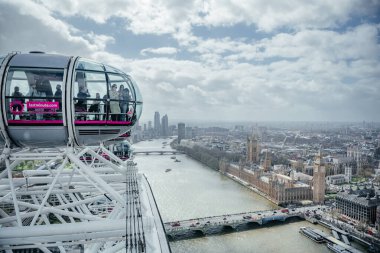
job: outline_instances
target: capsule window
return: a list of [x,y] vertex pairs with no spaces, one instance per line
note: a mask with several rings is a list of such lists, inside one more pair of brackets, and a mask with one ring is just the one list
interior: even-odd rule
[[132,82],[125,75],[108,73],[108,77],[110,84],[110,89],[109,93],[110,97],[110,110],[111,120],[115,122],[115,121],[124,122],[131,122],[135,114],[135,100],[133,86]]
[[130,124],[135,114],[135,109],[133,83],[120,71],[112,67],[103,65],[87,60],[82,59],[77,62],[76,67],[75,82],[73,92],[75,115],[75,124],[112,124],[121,125]]
[[107,110],[106,106],[107,100],[107,84],[106,77],[104,72],[93,72],[77,71],[76,76],[76,81],[74,85],[74,96],[75,112],[76,120],[83,121],[96,121],[99,123],[101,123],[97,121],[105,121],[107,118]]
[[101,71],[103,72],[104,70],[103,65],[99,64],[99,63],[88,60],[83,59],[79,61],[78,61],[76,69],[81,70]]
[[132,77],[128,76],[129,81],[131,82],[131,86],[133,86],[135,95],[134,101],[135,107],[135,111],[133,119],[133,121],[141,117],[142,111],[142,98],[141,93],[137,85]]
[[8,124],[13,125],[34,124],[55,125],[57,124],[62,125],[62,96],[63,70],[47,70],[43,69],[39,70],[33,69],[10,69],[7,74],[6,89],[6,100]]
[[106,72],[108,72],[121,73],[121,71],[113,67],[106,65],[104,65]]

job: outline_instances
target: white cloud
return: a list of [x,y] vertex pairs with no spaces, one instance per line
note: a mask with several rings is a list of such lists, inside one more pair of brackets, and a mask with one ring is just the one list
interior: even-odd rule
[[253,0],[247,1],[225,0],[198,0],[194,1],[166,0],[157,1],[151,0],[134,1],[130,0],[119,0],[103,1],[83,0],[79,1],[41,0],[42,4],[51,11],[67,16],[79,15],[99,23],[104,23],[112,17],[120,17],[127,21],[126,28],[136,34],[175,34],[185,27],[190,27],[194,25],[217,26],[232,26],[239,23],[254,25],[260,30],[268,32],[281,28],[285,28],[293,30],[329,28],[337,26],[349,20],[351,16],[360,15],[373,15],[380,7],[380,2],[375,0],[364,2],[360,0],[342,0],[338,1],[320,0],[307,1],[299,0],[280,1],[274,0]]
[[92,20],[98,23],[104,23],[112,17],[119,17],[127,21],[126,28],[136,34],[164,34],[175,33],[179,24],[190,22],[193,16],[197,14],[202,2],[201,0],[193,1],[188,1],[172,0],[164,1],[144,0],[140,1],[124,0],[98,1],[88,0],[75,1],[71,0],[68,4],[58,0],[41,0],[42,4],[50,10],[65,16],[70,16],[79,15]]
[[379,52],[380,47],[377,43],[378,28],[373,25],[361,25],[347,32],[341,33],[331,31],[315,30],[307,30],[301,31],[293,35],[291,34],[279,34],[270,40],[262,42],[261,46],[265,48],[264,57],[312,57],[310,58],[323,57],[324,59],[337,60],[348,60],[353,59],[379,57],[375,52]]
[[216,0],[211,0],[207,2],[209,6],[207,15],[201,20],[201,24],[213,26],[230,26],[238,23],[255,24],[259,30],[270,32],[279,28],[287,28],[299,30],[313,28],[328,28],[335,27],[345,22],[353,15],[367,13],[375,13],[378,9],[380,5],[378,1],[368,1],[364,4],[359,0],[339,1],[317,0],[313,1],[291,0],[287,1],[265,0],[242,1]]
[[142,50],[141,50],[140,54],[145,56],[149,54],[167,55],[169,55],[176,54],[179,50],[177,48],[171,47],[162,47],[160,48],[146,48]]
[[158,89],[160,89],[165,92],[169,93],[173,93],[171,92],[175,91],[175,87],[170,83],[166,82],[161,82],[157,84]]
[[377,41],[380,28],[378,25],[363,24],[343,32],[339,32],[324,30],[303,30],[292,34],[286,33],[279,33],[271,38],[267,38],[257,41],[243,41],[230,38],[214,39],[202,39],[198,38],[193,40],[192,46],[186,48],[191,52],[201,54],[201,58],[206,61],[236,61],[240,60],[251,61],[249,60],[261,61],[267,58],[279,57],[282,58],[312,58],[310,59],[321,58],[333,61],[358,59],[365,58],[379,58],[380,46]]
[[[143,119],[152,119],[154,111],[166,112],[170,118],[186,119],[260,120],[380,120],[377,111],[380,106],[380,70],[379,24],[364,24],[342,29],[324,29],[338,26],[359,13],[371,14],[370,8],[376,7],[377,1],[368,2],[367,6],[361,6],[358,1],[343,1],[338,4],[330,1],[307,2],[291,1],[273,4],[269,1],[203,1],[192,2],[174,1],[147,1],[133,2],[118,0],[98,2],[88,1],[1,1],[0,21],[0,43],[2,52],[40,50],[71,55],[80,55],[115,66],[130,74],[137,80],[144,99]],[[107,51],[107,46],[118,41],[118,37],[82,31],[68,23],[72,16],[84,17],[103,24],[113,17],[122,18],[126,23],[127,29],[137,34],[170,34],[179,44],[165,47],[148,47],[139,51],[144,57],[132,59]],[[227,37],[223,38],[197,37],[192,32],[193,25],[206,25],[212,32],[213,26],[230,26],[238,23],[253,24],[252,28],[272,32],[267,38],[257,39]],[[192,56],[187,59],[183,55]]]
[[1,36],[1,50],[8,52],[16,50],[20,51],[41,50],[51,52],[57,52],[71,54],[75,53],[85,56],[90,56],[93,52],[105,50],[106,45],[115,39],[105,35],[97,35],[93,33],[81,33],[79,30],[63,21],[54,17],[50,11],[44,7],[32,1],[22,1],[18,0],[10,1],[2,0],[1,24],[0,25],[2,33],[7,36]]

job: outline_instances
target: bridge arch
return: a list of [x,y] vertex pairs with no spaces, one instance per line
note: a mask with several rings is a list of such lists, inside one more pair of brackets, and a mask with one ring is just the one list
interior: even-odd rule
[[166,234],[168,241],[174,241],[175,238],[173,238],[175,237],[169,234]]
[[222,225],[221,230],[224,232],[231,232],[235,230],[236,228],[236,226],[232,225],[224,224],[226,225]]
[[200,236],[204,236],[205,234],[205,232],[201,229],[196,229],[191,231],[196,235]]
[[249,227],[254,227],[259,226],[262,224],[258,221],[257,220],[253,221],[250,221],[245,224]]
[[287,222],[296,222],[301,220],[305,220],[301,217],[299,216],[286,216],[284,221]]

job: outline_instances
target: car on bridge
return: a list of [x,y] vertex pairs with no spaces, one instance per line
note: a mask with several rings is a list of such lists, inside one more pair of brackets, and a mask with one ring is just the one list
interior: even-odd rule
[[171,225],[172,227],[176,227],[180,226],[180,222],[178,220],[177,222],[173,222]]

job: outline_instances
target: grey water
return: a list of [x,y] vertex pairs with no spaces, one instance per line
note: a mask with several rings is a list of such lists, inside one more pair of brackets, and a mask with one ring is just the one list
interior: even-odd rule
[[[183,154],[174,156],[181,162],[175,162],[171,155],[150,155],[140,154],[135,157],[139,171],[146,175],[151,185],[159,209],[164,222],[235,213],[250,211],[274,209],[278,207],[266,199],[215,171]],[[209,236],[193,239],[169,242],[173,253],[188,252],[211,252],[225,253],[242,252],[308,252],[312,253],[323,252],[330,252],[324,244],[318,244],[300,234],[298,229],[305,226],[316,227],[322,230],[327,231],[322,227],[303,221],[281,225],[266,227],[226,234]],[[151,141],[145,141],[132,145],[136,151],[149,150],[171,150],[169,145],[162,144],[165,142],[169,143],[171,139],[156,139]],[[167,168],[171,170],[166,172]]]

